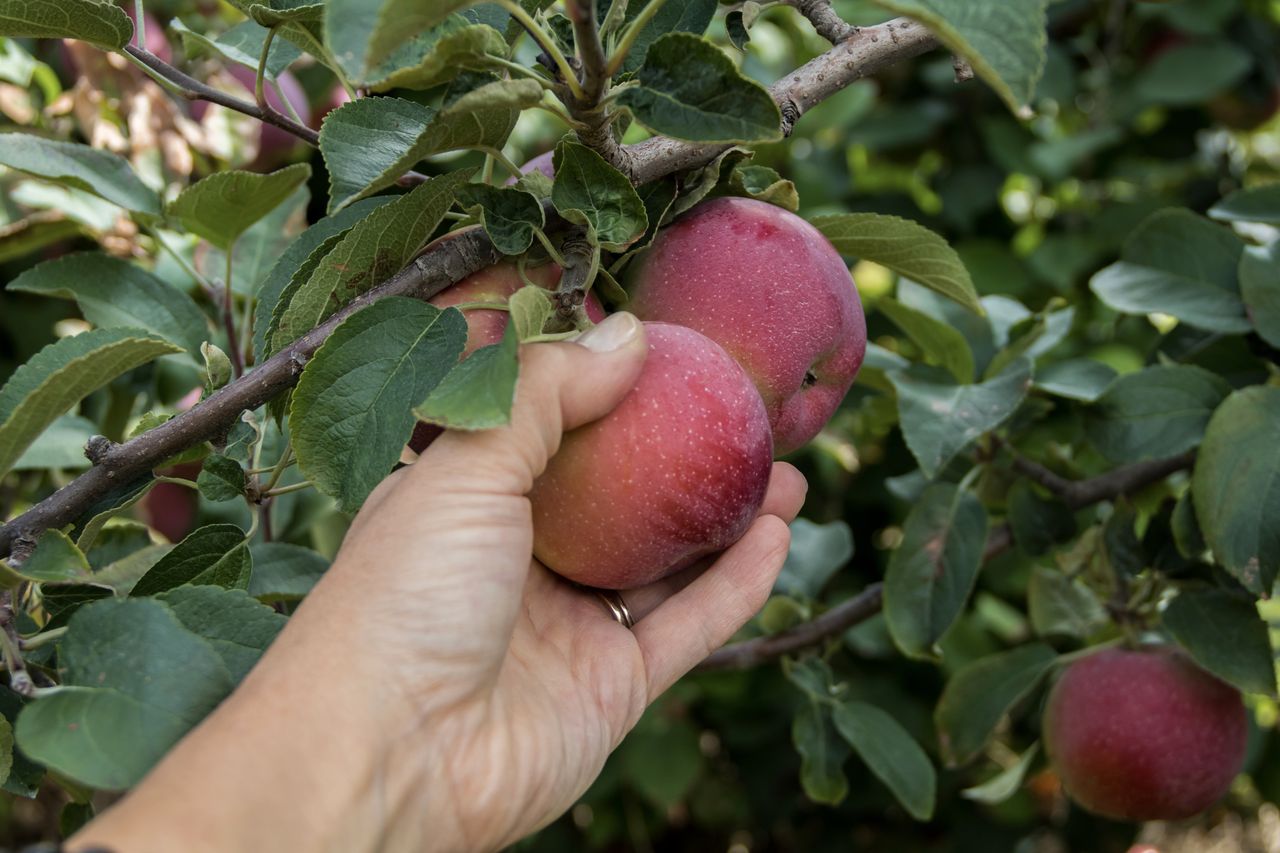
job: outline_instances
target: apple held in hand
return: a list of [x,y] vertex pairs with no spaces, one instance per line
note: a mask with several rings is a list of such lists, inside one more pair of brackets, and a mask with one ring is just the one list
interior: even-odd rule
[[552,570],[578,583],[604,588],[631,588],[653,582],[733,543],[745,533],[762,505],[772,467],[772,441],[765,407],[750,378],[724,349],[700,333],[673,324],[645,323],[650,352],[637,384],[611,414],[565,435],[560,448],[530,492],[534,525],[534,555]]
[[718,198],[698,205],[660,232],[656,240],[629,270],[630,310],[642,319],[673,323],[696,329],[724,347],[754,379],[767,407],[778,454],[797,449],[816,435],[829,420],[850,387],[866,352],[866,329],[861,304],[850,273],[836,250],[814,227],[785,209],[752,199]]
[[1246,713],[1237,690],[1198,668],[1183,654],[1169,647],[1136,650],[1108,649],[1071,664],[1056,682],[1046,705],[1043,730],[1046,750],[1068,793],[1088,810],[1117,819],[1134,821],[1183,819],[1207,809],[1226,793],[1243,762],[1247,735]]

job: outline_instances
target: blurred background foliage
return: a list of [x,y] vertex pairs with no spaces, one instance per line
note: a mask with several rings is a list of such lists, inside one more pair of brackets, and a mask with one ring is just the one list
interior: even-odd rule
[[[1255,340],[1195,332],[1161,315],[1125,316],[1103,305],[1088,290],[1089,277],[1115,259],[1126,236],[1150,213],[1169,206],[1204,211],[1230,191],[1280,180],[1280,0],[1063,0],[1049,6],[1049,56],[1029,119],[1016,119],[983,83],[955,83],[951,58],[942,51],[894,66],[837,94],[804,117],[791,140],[758,149],[754,160],[796,183],[802,215],[864,210],[912,218],[945,235],[958,250],[983,297],[1009,297],[1034,313],[1071,304],[1076,310],[1054,356],[1094,358],[1124,375],[1168,357],[1257,383],[1277,354]],[[1166,850],[1274,850],[1280,842],[1280,745],[1275,705],[1253,698],[1255,725],[1246,771],[1223,806],[1186,826],[1137,828],[1103,821],[1069,806],[1052,773],[1035,762],[1024,785],[1001,803],[983,803],[960,793],[998,774],[1038,737],[1038,714],[1023,714],[976,763],[939,773],[938,810],[930,823],[915,823],[860,761],[844,762],[848,791],[835,806],[813,801],[839,793],[803,766],[792,741],[796,719],[809,702],[776,664],[748,671],[706,674],[684,680],[651,710],[572,813],[520,846],[522,850],[753,851],[1123,851],[1140,836]],[[265,169],[304,159],[315,169],[308,192],[285,204],[238,246],[237,271],[266,270],[304,223],[322,216],[327,182],[320,156],[219,107],[190,111],[122,61],[80,44],[4,42],[0,55],[0,123],[117,150],[154,183],[180,185],[217,167]],[[774,603],[750,633],[782,628],[881,579],[921,483],[914,459],[903,443],[892,398],[868,369],[824,434],[795,457],[811,483],[794,567],[814,588]],[[855,627],[823,651],[847,698],[867,700],[890,712],[940,762],[932,713],[948,676],[967,663],[1029,639],[1026,592],[1035,560],[1015,549],[985,567],[970,608],[944,639],[943,664],[911,662],[896,653],[880,616]],[[11,172],[0,174],[0,280],[7,281],[45,258],[98,244],[125,258],[152,252],[126,219],[84,192],[53,188]],[[79,320],[72,303],[5,292],[0,317],[0,379]],[[742,67],[767,84],[828,47],[792,9],[770,6],[752,26]],[[333,555],[344,525],[325,499],[309,491],[280,503],[280,537]],[[890,270],[861,262],[854,269],[874,344],[918,361],[923,356],[875,306],[898,285]],[[174,489],[146,519],[175,541],[197,521],[248,521],[240,502],[197,505],[190,493]],[[0,842],[51,836],[62,795],[52,788],[35,801],[0,797]],[[302,61],[280,80],[285,99],[312,125],[341,98],[327,69]],[[566,131],[553,115],[529,109],[516,127],[507,150],[517,162],[547,149]],[[173,407],[199,382],[193,368],[163,361],[128,380]],[[228,6],[192,0],[151,0],[146,7],[159,23],[178,18],[198,32],[235,17]],[[1045,450],[1080,443],[1080,413],[1064,410],[1039,422],[1023,446]],[[170,50],[204,64],[203,76],[244,94],[245,80],[163,22]],[[112,408],[141,389],[116,385],[91,397],[85,410],[109,425]],[[874,24],[889,17],[870,2],[843,0],[836,8],[852,24]],[[197,268],[218,270],[222,261],[192,244],[185,247]],[[983,333],[955,312],[948,317],[978,350]],[[156,274],[190,288],[180,268],[161,257]],[[436,160],[439,171],[479,157],[464,153]],[[1136,500],[1158,506],[1169,494],[1162,487]],[[722,13],[710,31],[729,47]],[[6,516],[15,496],[0,495]]]

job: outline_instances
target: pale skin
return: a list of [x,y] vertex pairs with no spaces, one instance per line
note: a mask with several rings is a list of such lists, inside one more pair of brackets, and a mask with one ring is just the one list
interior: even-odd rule
[[765,602],[788,549],[788,523],[799,511],[807,485],[794,467],[777,462],[763,509],[745,536],[710,565],[623,595],[637,622],[632,631],[617,623],[596,595],[568,585],[533,559],[528,488],[555,450],[564,431],[601,417],[616,405],[635,381],[646,354],[643,327],[628,314],[615,314],[575,343],[526,345],[511,426],[480,433],[447,433],[375,491],[356,519],[334,564],[241,687],[165,758],[133,792],[82,830],[67,846],[74,853],[99,845],[120,853],[451,851],[497,850],[549,823],[574,804],[649,703],[747,622]]

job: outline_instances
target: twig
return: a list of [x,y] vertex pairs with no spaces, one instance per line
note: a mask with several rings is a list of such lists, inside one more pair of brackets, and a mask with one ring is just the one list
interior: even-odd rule
[[[874,616],[881,608],[881,584],[875,582],[854,598],[840,604],[814,619],[777,634],[728,645],[711,654],[696,670],[701,671],[748,668],[821,643]],[[1177,457],[1125,466],[1086,480],[1068,481],[1034,463],[1023,472],[1037,481],[1047,472],[1058,487],[1050,490],[1060,493],[1068,505],[1076,509],[1119,496],[1154,483],[1175,472],[1190,467],[1194,461],[1194,452]],[[984,564],[1007,551],[1012,544],[1011,529],[1006,523],[990,529],[983,555]]]
[[725,646],[712,654],[696,668],[702,672],[729,669],[747,669],[796,651],[820,644],[829,638],[836,636],[880,612],[882,603],[882,584],[877,582],[870,585],[856,596],[828,610],[816,618],[779,633]]
[[555,295],[556,313],[566,323],[571,323],[575,329],[588,328],[591,324],[585,309],[586,295],[593,283],[599,269],[600,253],[588,241],[584,230],[579,228],[570,233],[562,242],[561,251],[564,257],[562,275]]
[[[476,228],[434,245],[405,269],[363,295],[279,353],[170,421],[102,454],[100,463],[0,528],[0,558],[32,542],[44,530],[70,523],[114,486],[145,474],[165,459],[227,430],[244,410],[253,410],[294,385],[307,360],[345,318],[386,295],[427,298],[475,271],[497,262],[502,257],[482,229]],[[880,26],[862,29],[858,36],[823,54],[777,83],[771,91],[783,106],[786,127],[811,107],[865,75],[896,60],[916,56],[938,44],[923,26],[907,19],[896,19]],[[626,170],[634,182],[642,183],[708,163],[728,146],[693,144],[658,138],[624,149]],[[204,98],[252,116],[258,108],[205,86],[146,52],[130,49],[131,55],[197,98]],[[314,132],[297,125],[309,141],[318,138]]]
[[9,672],[9,688],[22,696],[30,696],[35,687],[21,654],[21,640],[16,627],[16,612],[13,590],[5,590],[0,597],[0,645],[3,649],[4,662]]
[[1144,487],[1174,472],[1190,468],[1195,461],[1195,451],[1191,451],[1175,457],[1147,461],[1119,468],[1086,480],[1070,480],[1060,476],[1039,463],[1013,452],[1012,459],[1015,468],[1062,499],[1072,509],[1078,509],[1106,499],[1114,498]]
[[265,111],[254,104],[231,96],[193,78],[145,50],[133,45],[127,45],[122,49],[157,75],[182,90],[184,96],[192,100],[202,100],[222,106],[272,125],[292,134],[314,146],[319,146],[319,133],[273,110]]
[[497,262],[502,257],[480,227],[462,232],[451,239],[439,241],[391,279],[356,298],[336,314],[245,375],[165,423],[125,443],[109,447],[92,468],[21,515],[0,527],[0,556],[7,555],[19,540],[34,540],[44,530],[69,524],[113,487],[143,475],[165,459],[216,436],[234,424],[242,411],[255,409],[294,385],[304,364],[343,320],[385,296],[405,296],[426,299],[470,274]]
[[565,9],[573,25],[576,45],[582,68],[582,86],[585,105],[596,106],[604,93],[610,77],[596,17],[596,5],[594,0],[570,0],[565,5]]
[[834,45],[851,38],[859,32],[859,28],[844,21],[833,8],[830,0],[787,0],[787,4],[792,6],[811,23],[818,34]]
[[[897,18],[877,26],[860,28],[857,35],[844,41],[787,75],[769,88],[781,111],[783,136],[789,136],[796,121],[812,107],[856,81],[897,61],[919,55],[937,47],[940,43],[925,26],[907,18]],[[639,186],[672,173],[696,168],[706,165],[732,146],[723,144],[690,143],[663,137],[657,137],[634,145],[622,146],[602,140],[603,148],[582,139]]]

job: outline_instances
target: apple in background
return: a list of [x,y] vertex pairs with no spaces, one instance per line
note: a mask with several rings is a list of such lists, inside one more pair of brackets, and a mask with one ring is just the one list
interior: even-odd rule
[[1094,653],[1070,665],[1058,679],[1047,701],[1043,723],[1046,751],[1069,795],[1088,810],[1115,819],[1133,821],[1184,819],[1205,810],[1225,795],[1243,763],[1247,736],[1247,716],[1238,691],[1197,667],[1182,653],[1170,647],[1149,647],[1138,650],[1110,649]]
[[629,309],[640,318],[688,326],[714,340],[738,360],[755,381],[766,404],[778,454],[794,451],[815,436],[829,420],[852,384],[867,348],[865,320],[853,279],[838,252],[812,225],[782,208],[751,199],[725,197],[701,203],[661,230],[653,244],[628,268]]
[[[146,34],[146,49],[166,63],[172,63],[173,57],[172,49],[166,34],[166,29],[156,17],[149,12],[144,12],[144,19]],[[134,34],[130,43],[140,48],[135,5],[131,0],[124,0],[119,5],[127,14],[134,26]]]
[[[453,285],[430,299],[428,303],[443,308],[478,302],[504,302],[524,285],[514,262],[504,261],[479,271]],[[468,325],[468,336],[463,352],[463,357],[482,347],[498,343],[505,332],[510,317],[506,311],[467,308],[463,313]],[[551,291],[559,284],[561,269],[557,264],[546,264],[538,267],[526,267],[526,273],[535,284]],[[442,431],[439,427],[419,421],[409,442],[409,448],[420,454]],[[594,293],[588,293],[585,304],[586,312],[593,322],[604,320],[605,310]]]
[[[540,172],[550,179],[554,179],[553,155],[555,151],[548,151],[531,159],[520,167],[521,174],[527,174],[534,171]],[[506,180],[505,185],[515,185],[517,177],[511,176]]]
[[772,468],[772,443],[766,410],[750,378],[725,350],[698,332],[673,324],[645,322],[650,353],[635,387],[608,416],[569,432],[530,492],[534,531],[533,554],[552,570],[573,581],[595,587],[626,589],[656,581],[736,542],[750,526],[762,504]]

